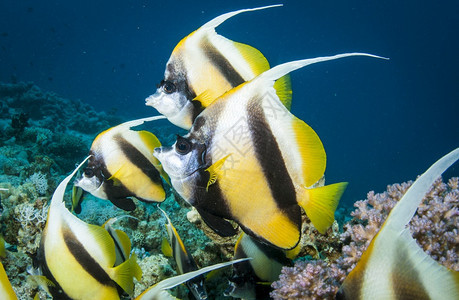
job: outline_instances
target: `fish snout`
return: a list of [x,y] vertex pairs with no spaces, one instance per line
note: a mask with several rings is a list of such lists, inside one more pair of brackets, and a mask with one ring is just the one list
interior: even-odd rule
[[157,94],[159,93],[157,91],[156,93],[151,95],[145,99],[145,105],[154,107],[156,106],[158,102],[158,98],[159,98]]

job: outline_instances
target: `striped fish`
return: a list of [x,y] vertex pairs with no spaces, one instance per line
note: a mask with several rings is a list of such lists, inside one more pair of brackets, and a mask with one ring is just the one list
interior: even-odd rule
[[172,185],[183,198],[197,209],[204,221],[220,235],[231,235],[237,232],[226,219],[235,220],[246,233],[262,241],[283,249],[292,249],[299,243],[301,224],[301,206],[303,208],[317,230],[323,234],[333,222],[335,209],[346,184],[341,183],[315,188],[309,188],[324,176],[326,160],[324,148],[319,138],[312,128],[289,112],[280,101],[273,87],[275,80],[294,70],[311,64],[355,55],[374,56],[362,53],[349,53],[332,56],[296,61],[277,66],[228,92],[216,100],[197,117],[189,133],[184,137],[178,137],[174,146],[157,148],[154,154],[160,161],[171,179]]
[[119,265],[115,267],[116,255],[114,242],[109,233],[103,227],[85,223],[72,214],[65,206],[64,193],[68,183],[76,171],[76,170],[60,183],[53,195],[48,213],[48,219],[42,237],[36,259],[43,276],[53,283],[48,286],[50,292],[56,299],[119,299],[119,288],[132,295],[134,286],[133,276],[140,280],[142,273],[134,255]]
[[[166,117],[174,124],[185,129],[189,129],[197,115],[220,95],[265,71],[269,69],[269,63],[260,51],[248,45],[232,41],[216,33],[215,28],[228,19],[241,13],[280,6],[279,4],[235,11],[218,16],[190,34],[179,42],[173,51],[167,63],[164,78],[159,85],[156,93],[146,98],[146,105],[153,107]],[[285,76],[275,84],[280,98],[289,109],[291,101],[291,92],[289,76]]]
[[415,213],[420,203],[436,179],[450,166],[459,159],[459,147],[439,160],[426,171],[423,175],[418,178],[392,210],[378,233],[373,239],[367,249],[363,254],[359,262],[346,278],[335,299],[351,299],[355,300],[364,299],[384,300],[399,299],[459,299],[459,272],[448,269],[434,260],[420,248],[412,236],[407,225]]
[[153,149],[161,145],[158,139],[151,133],[147,131],[136,131],[130,130],[131,127],[138,126],[145,122],[164,118],[163,115],[126,122],[100,133],[93,142],[90,151],[90,159],[81,178],[75,181],[75,185],[97,197],[109,200],[118,207],[129,211],[135,209],[135,204],[130,197],[149,202],[162,202],[166,195],[161,178],[168,179],[157,159],[152,156]]
[[[167,241],[163,242],[163,250],[168,245],[172,253],[171,253],[176,262],[179,274],[184,274],[189,272],[198,270],[198,267],[193,257],[189,253],[185,246],[176,229],[173,225],[170,219],[164,210],[162,210],[158,205],[158,208],[163,214],[167,220],[167,224],[165,224],[170,243],[166,245]],[[207,293],[204,284],[204,276],[200,275],[186,282],[187,286],[192,293],[195,299],[201,300],[207,299]]]
[[248,260],[245,258],[217,264],[199,269],[200,270],[193,271],[166,279],[152,286],[143,292],[142,294],[135,298],[135,300],[178,300],[168,293],[167,290],[190,280],[198,276],[200,276],[208,272],[221,268],[234,264],[242,262]]
[[237,259],[249,257],[253,259],[232,266],[233,272],[229,281],[230,285],[225,292],[225,296],[230,296],[234,298],[241,298],[246,300],[253,299],[270,299],[269,294],[271,290],[270,284],[278,279],[283,266],[288,266],[292,264],[291,260],[287,256],[286,252],[259,242],[246,234],[242,233],[238,239],[235,246],[233,260]]

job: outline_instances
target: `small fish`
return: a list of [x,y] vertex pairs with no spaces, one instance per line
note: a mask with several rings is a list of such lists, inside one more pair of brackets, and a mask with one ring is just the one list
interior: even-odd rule
[[136,198],[142,201],[153,202],[162,202],[166,195],[161,178],[161,175],[167,182],[168,178],[157,159],[152,156],[153,149],[161,145],[158,139],[151,133],[147,131],[136,131],[130,130],[131,127],[138,126],[148,121],[163,119],[163,115],[131,121],[124,123],[100,133],[93,142],[90,151],[90,159],[82,177],[76,180],[75,185],[99,198],[110,200],[116,206],[127,211],[134,210],[136,206],[131,198]]
[[459,272],[450,270],[437,262],[422,250],[413,238],[407,225],[415,213],[420,203],[436,179],[455,162],[459,159],[459,147],[443,157],[434,164],[422,175],[418,178],[392,210],[380,230],[370,243],[367,249],[363,254],[355,268],[349,273],[337,294],[335,299],[372,299],[376,300],[405,299],[459,299]]
[[0,299],[5,300],[16,300],[18,299],[14,291],[8,278],[2,263],[0,261]]
[[169,299],[174,300],[178,300],[166,291],[178,285],[188,281],[198,276],[200,276],[208,272],[234,264],[242,262],[247,260],[247,258],[230,261],[223,263],[219,263],[211,266],[205,267],[195,271],[190,272],[176,276],[163,280],[144,291],[141,295],[134,299],[137,300],[167,300]]
[[125,232],[121,230],[113,228],[113,224],[122,218],[132,218],[138,220],[137,218],[127,215],[124,215],[112,218],[111,218],[104,223],[101,227],[105,228],[112,238],[115,244],[116,260],[114,266],[117,266],[121,264],[125,261],[129,259],[129,257],[131,250],[131,242],[129,238]]
[[260,242],[243,233],[242,233],[236,242],[233,259],[249,257],[253,259],[233,266],[233,274],[229,280],[230,285],[225,292],[225,296],[230,296],[236,298],[241,298],[245,300],[252,299],[270,299],[269,294],[271,290],[270,284],[278,279],[283,266],[289,266],[293,263],[285,251],[274,248]]
[[[140,280],[142,272],[136,261],[137,256],[133,255],[121,264],[115,267],[116,255],[115,244],[109,233],[103,227],[85,223],[70,212],[66,207],[63,199],[66,187],[68,183],[77,171],[75,170],[61,182],[54,192],[49,209],[47,222],[42,237],[36,259],[40,269],[40,274],[44,276],[54,284],[47,287],[54,298],[89,299],[119,299],[119,288],[132,295],[134,285],[133,276]],[[84,164],[88,157],[77,168]]]
[[[168,118],[170,122],[185,129],[189,129],[197,115],[212,102],[227,91],[269,69],[269,63],[260,51],[248,45],[232,41],[216,33],[215,28],[228,19],[241,13],[276,7],[283,5],[271,5],[257,8],[238,10],[221,15],[208,22],[187,36],[178,43],[172,53],[167,63],[164,78],[159,85],[156,93],[146,98],[146,105],[152,106],[159,112]],[[289,75],[277,81],[275,87],[281,100],[290,110],[291,100],[291,88]]]
[[[198,270],[198,267],[193,257],[189,253],[179,235],[165,211],[158,206],[158,208],[163,214],[167,220],[166,228],[170,242],[170,244],[164,244],[163,242],[164,253],[171,252],[177,264],[178,272],[180,274],[184,274],[189,272]],[[201,275],[186,282],[187,286],[192,293],[195,298],[199,300],[207,299],[207,293],[204,284],[205,277]],[[164,250],[167,246],[168,245],[171,251]]]
[[361,53],[348,53],[327,57],[322,57],[291,62],[277,66],[228,92],[208,106],[195,120],[188,134],[183,137],[178,136],[175,144],[171,147],[156,148],[154,153],[170,177],[173,187],[186,201],[195,207],[203,219],[214,231],[223,236],[235,235],[236,231],[226,219],[233,220],[238,223],[245,232],[253,237],[282,249],[292,249],[299,243],[301,224],[301,206],[320,233],[324,233],[333,222],[335,209],[347,183],[340,183],[314,188],[309,188],[323,177],[326,163],[326,155],[321,141],[312,128],[292,114],[280,101],[273,86],[276,80],[294,70],[315,63],[346,57],[360,55],[374,57],[373,55]]

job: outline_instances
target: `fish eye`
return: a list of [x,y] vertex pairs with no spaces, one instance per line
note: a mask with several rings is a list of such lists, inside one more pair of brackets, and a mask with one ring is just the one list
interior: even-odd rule
[[84,175],[88,177],[92,177],[94,176],[94,172],[92,168],[85,168],[84,171]]
[[162,85],[162,87],[165,93],[170,94],[176,91],[176,87],[175,84],[169,81],[164,81]]
[[186,139],[182,137],[178,136],[177,139],[176,145],[175,146],[176,152],[182,155],[185,155],[191,151],[191,143]]

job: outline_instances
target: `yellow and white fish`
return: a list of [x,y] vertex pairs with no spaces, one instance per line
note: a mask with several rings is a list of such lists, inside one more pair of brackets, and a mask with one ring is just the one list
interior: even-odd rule
[[145,290],[142,294],[135,298],[135,300],[178,300],[166,291],[178,285],[193,279],[194,278],[202,275],[208,272],[221,268],[234,264],[242,262],[247,260],[247,258],[230,261],[223,263],[219,263],[211,266],[205,267],[195,271],[190,272],[169,278],[162,281]]
[[111,218],[105,222],[102,226],[109,233],[113,240],[115,244],[116,259],[114,267],[121,264],[125,261],[129,259],[129,257],[131,250],[131,242],[128,236],[124,231],[117,229],[113,228],[113,224],[120,219],[125,217],[132,218],[138,220],[137,218],[127,215],[124,215],[112,218]]
[[[162,210],[158,205],[158,209],[163,213],[167,220],[167,224],[165,224],[170,243],[165,240],[163,242],[163,254],[169,252],[175,260],[177,265],[179,275],[180,274],[184,274],[189,272],[198,270],[198,267],[194,259],[188,251],[185,246],[176,229],[173,225],[170,219],[164,210]],[[193,295],[196,299],[201,300],[207,299],[207,292],[205,288],[204,282],[205,278],[201,275],[194,278],[186,282],[189,289]]]
[[459,147],[443,157],[434,164],[422,175],[418,178],[392,210],[378,233],[373,239],[356,266],[346,278],[337,294],[336,299],[349,299],[356,300],[365,299],[380,300],[403,299],[459,299],[459,272],[450,270],[437,262],[424,252],[413,238],[407,225],[415,213],[420,203],[436,179],[450,166],[459,159]]
[[[276,7],[282,5],[272,5],[256,8],[238,10],[221,15],[208,22],[181,40],[176,46],[167,63],[164,78],[159,85],[156,93],[146,98],[146,105],[152,106],[176,125],[185,129],[189,129],[198,114],[218,97],[233,88],[269,69],[269,63],[260,51],[248,45],[232,41],[216,33],[215,28],[228,19],[241,13]],[[276,82],[275,87],[281,100],[290,110],[291,100],[290,78],[286,76]]]
[[[136,261],[137,256],[133,255],[120,265],[115,266],[116,257],[115,244],[109,233],[103,227],[86,223],[75,216],[66,208],[63,199],[66,187],[76,170],[60,183],[53,195],[48,213],[47,222],[43,234],[36,260],[39,265],[42,275],[52,282],[48,287],[51,294],[56,298],[87,299],[119,299],[119,287],[129,294],[133,294],[133,276],[140,280],[142,272]],[[86,160],[76,168],[80,167]]]
[[291,265],[292,263],[290,254],[285,251],[275,248],[259,242],[248,235],[242,233],[238,239],[235,246],[233,259],[237,259],[249,257],[253,259],[233,266],[233,273],[229,280],[229,286],[225,292],[225,296],[230,296],[234,298],[241,298],[245,300],[254,299],[269,299],[269,294],[271,290],[270,284],[278,279],[283,267]]
[[18,299],[14,291],[8,278],[2,263],[0,261],[0,299],[5,300],[16,300]]
[[179,136],[174,146],[157,148],[154,153],[171,179],[172,185],[185,200],[196,208],[205,222],[220,235],[231,235],[237,232],[226,219],[235,220],[246,233],[262,241],[283,249],[292,249],[299,243],[301,224],[301,206],[315,227],[323,234],[334,221],[334,212],[347,183],[341,183],[315,188],[309,188],[324,176],[326,157],[322,143],[312,128],[289,112],[279,99],[273,86],[276,80],[294,70],[315,63],[346,57],[360,55],[374,57],[373,55],[361,53],[347,53],[333,56],[295,61],[277,66],[226,93],[211,104],[196,118],[188,134],[184,137]]
[[136,198],[142,201],[153,202],[162,202],[166,196],[161,177],[168,179],[157,159],[152,154],[154,148],[161,145],[156,136],[147,131],[132,131],[131,127],[138,126],[148,121],[163,119],[163,115],[126,122],[107,130],[98,135],[91,146],[89,162],[81,178],[75,181],[75,185],[97,197],[109,200],[118,207],[129,211],[135,209],[135,204],[131,198]]

